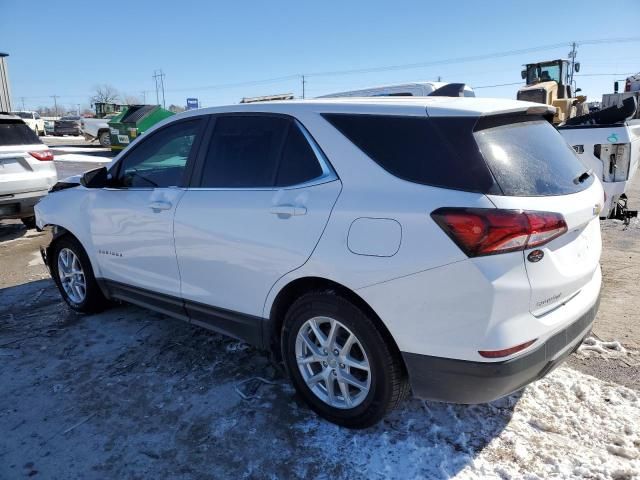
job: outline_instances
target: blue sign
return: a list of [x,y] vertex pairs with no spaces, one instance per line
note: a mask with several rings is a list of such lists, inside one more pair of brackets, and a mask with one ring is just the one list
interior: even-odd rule
[[199,102],[197,98],[187,98],[186,101],[186,108],[187,110],[198,109],[199,107]]

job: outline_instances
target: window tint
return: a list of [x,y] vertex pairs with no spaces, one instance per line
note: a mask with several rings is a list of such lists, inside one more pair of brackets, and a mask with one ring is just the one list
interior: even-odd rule
[[257,116],[220,116],[216,120],[213,136],[206,157],[201,186],[216,188],[251,188],[270,187],[274,185],[278,160],[281,154],[286,133],[291,120],[281,117]]
[[325,114],[327,120],[374,161],[390,173],[402,179],[417,183],[453,189],[486,193],[498,193],[497,187],[491,174],[482,158],[478,153],[478,148],[473,139],[472,132],[476,119],[464,117],[441,117],[437,118],[371,115]]
[[312,180],[322,175],[322,169],[311,147],[297,124],[293,122],[291,122],[281,160],[279,166],[275,185],[280,187],[296,185]]
[[27,145],[40,144],[42,143],[38,136],[22,121],[12,120],[0,120],[0,146],[19,145]]
[[148,138],[143,140],[128,154],[124,157],[119,168],[119,186],[126,187],[138,187],[147,188],[177,186],[181,185],[186,167],[186,164],[198,131],[200,120],[192,120],[170,125],[154,133]]
[[570,194],[583,190],[593,183],[593,175],[581,183],[573,183],[575,179],[587,170],[570,147],[552,125],[543,120],[509,124],[481,130],[473,133],[482,153],[504,194],[510,196],[537,196]]

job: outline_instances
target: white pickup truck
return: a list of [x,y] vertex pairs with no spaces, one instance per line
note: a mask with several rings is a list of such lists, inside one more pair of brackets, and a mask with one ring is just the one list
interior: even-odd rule
[[601,218],[613,217],[618,218],[624,218],[634,214],[626,210],[626,197],[625,192],[637,173],[640,161],[640,120],[629,120],[614,124],[572,125],[561,126],[557,129],[574,149],[587,168],[591,169],[602,182],[606,197],[604,207],[600,213]]
[[114,115],[112,115],[102,118],[82,118],[80,124],[81,131],[86,140],[91,141],[97,140],[102,147],[108,148],[111,146],[110,137],[110,132],[108,123]]

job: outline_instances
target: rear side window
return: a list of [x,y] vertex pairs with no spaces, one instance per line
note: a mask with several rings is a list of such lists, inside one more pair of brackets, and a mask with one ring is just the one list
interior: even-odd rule
[[583,190],[594,182],[593,174],[582,182],[574,181],[587,170],[570,147],[552,125],[543,120],[537,120],[503,125],[476,131],[474,135],[486,161],[504,194],[508,196],[549,196],[575,193]]
[[200,187],[217,188],[267,188],[292,186],[320,177],[322,170],[312,149],[295,121],[286,117],[262,115],[244,116],[233,115],[218,117],[207,153]]
[[322,170],[314,153],[299,127],[293,122],[291,122],[281,160],[279,165],[277,177],[275,185],[279,187],[288,186],[299,184],[312,180],[322,175]]
[[437,118],[396,116],[337,114],[323,114],[325,118],[344,135],[380,166],[395,176],[416,183],[452,189],[484,193],[499,193],[493,177],[479,153],[471,132],[477,119],[462,117],[441,117]]
[[22,121],[19,122],[15,120],[0,120],[0,146],[41,144],[42,143],[38,136]]

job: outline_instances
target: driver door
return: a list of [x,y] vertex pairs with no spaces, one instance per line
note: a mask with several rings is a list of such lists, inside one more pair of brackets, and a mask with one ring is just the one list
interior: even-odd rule
[[130,149],[110,171],[112,177],[108,188],[97,190],[89,210],[90,230],[102,277],[110,291],[118,297],[138,304],[153,303],[157,307],[159,303],[168,313],[183,314],[181,303],[153,295],[158,293],[174,297],[180,297],[180,280],[174,245],[173,228],[173,219],[176,208],[183,195],[198,146],[205,117],[197,117],[171,123],[149,134]]

